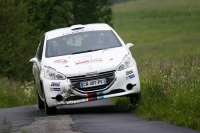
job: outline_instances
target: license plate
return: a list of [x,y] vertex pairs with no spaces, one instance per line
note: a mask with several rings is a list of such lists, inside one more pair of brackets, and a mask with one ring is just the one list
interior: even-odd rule
[[80,88],[84,88],[96,86],[107,84],[105,77],[104,79],[91,80],[89,81],[80,82]]

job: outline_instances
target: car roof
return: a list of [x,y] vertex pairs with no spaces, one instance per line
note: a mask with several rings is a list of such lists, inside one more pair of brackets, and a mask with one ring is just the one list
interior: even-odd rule
[[94,23],[96,24],[91,24],[81,25],[83,24],[72,25],[71,27],[61,28],[49,31],[45,33],[47,36],[53,34],[67,32],[72,32],[79,29],[84,29],[99,30],[112,30],[112,29],[108,24],[102,23]]

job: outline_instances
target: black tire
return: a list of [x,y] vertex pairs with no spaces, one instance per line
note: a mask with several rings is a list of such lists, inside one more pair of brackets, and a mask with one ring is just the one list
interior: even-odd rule
[[36,94],[38,107],[40,110],[45,109],[44,102],[45,101],[42,101],[38,93],[38,88],[37,90],[35,83],[35,79],[34,82],[34,87],[36,91]]
[[40,110],[45,109],[44,102],[45,101],[42,101],[38,93],[39,92],[35,92],[37,93],[37,99],[38,107]]
[[46,99],[44,103],[45,103],[44,106],[45,104],[45,111],[46,115],[56,115],[57,113],[57,108],[55,107],[48,107],[47,103],[46,102]]
[[46,115],[56,115],[57,114],[57,110],[56,106],[52,107],[48,107],[46,100],[46,98],[44,90],[42,83],[41,86],[43,91],[44,101],[44,107]]
[[139,102],[141,98],[141,94],[140,93],[136,93],[134,94],[130,94],[129,97],[130,103],[133,105],[137,105]]

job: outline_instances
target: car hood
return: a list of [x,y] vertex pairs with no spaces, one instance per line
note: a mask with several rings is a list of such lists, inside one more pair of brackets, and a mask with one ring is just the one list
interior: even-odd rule
[[91,72],[99,72],[97,73],[108,71],[116,70],[118,65],[121,63],[126,54],[128,54],[128,52],[126,48],[124,47],[120,47],[116,48],[113,48],[102,50],[95,51],[86,53],[82,53],[78,54],[61,56],[49,58],[46,58],[44,64],[45,66],[49,66],[55,69],[59,72],[65,74],[67,77],[84,75]]

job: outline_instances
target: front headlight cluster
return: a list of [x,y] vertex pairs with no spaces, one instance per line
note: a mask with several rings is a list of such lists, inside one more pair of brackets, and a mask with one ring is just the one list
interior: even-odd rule
[[121,64],[119,65],[117,70],[120,71],[130,67],[135,64],[135,60],[134,62],[133,58],[130,57],[130,55],[126,55]]
[[54,69],[50,67],[44,67],[44,74],[45,78],[53,80],[65,80],[66,78],[64,74],[58,72]]

